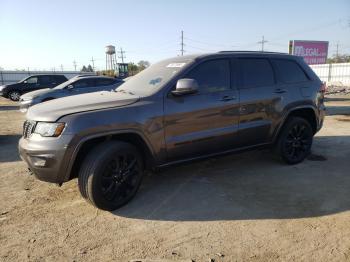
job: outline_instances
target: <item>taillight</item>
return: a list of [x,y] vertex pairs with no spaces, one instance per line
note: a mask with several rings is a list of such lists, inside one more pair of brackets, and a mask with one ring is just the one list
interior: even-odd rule
[[326,92],[326,82],[322,82],[321,86],[320,87],[319,92],[324,93]]

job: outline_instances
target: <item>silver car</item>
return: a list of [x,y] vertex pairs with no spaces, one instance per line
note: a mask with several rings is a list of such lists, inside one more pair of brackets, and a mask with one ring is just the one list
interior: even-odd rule
[[20,112],[26,112],[29,107],[34,105],[40,103],[59,98],[76,95],[101,91],[110,91],[115,89],[119,86],[125,81],[122,80],[108,77],[98,76],[85,76],[81,77],[75,77],[53,88],[48,88],[35,91],[31,92],[25,94],[20,97]]

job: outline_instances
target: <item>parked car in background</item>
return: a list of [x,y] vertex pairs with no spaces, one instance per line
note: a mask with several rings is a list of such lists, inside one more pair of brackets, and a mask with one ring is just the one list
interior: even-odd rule
[[59,98],[76,95],[101,91],[109,91],[113,90],[123,83],[123,80],[108,77],[98,76],[78,76],[80,77],[75,77],[51,89],[44,89],[31,92],[21,96],[20,101],[20,110],[25,113],[29,107],[34,105],[40,103]]
[[61,184],[77,177],[80,191],[83,197],[100,209],[113,210],[127,203],[136,193],[141,183],[144,171],[207,157],[266,146],[272,148],[287,164],[296,164],[302,162],[310,152],[314,136],[322,126],[325,113],[324,98],[325,86],[305,62],[303,58],[286,54],[263,52],[220,52],[195,56],[183,56],[156,63],[134,76],[118,88],[116,92],[105,92],[100,95],[85,94],[76,99],[69,97],[35,106],[29,109],[19,144],[20,155],[38,179],[49,182]]
[[5,85],[0,87],[0,95],[13,101],[18,101],[20,98],[20,96],[26,93],[46,88],[52,88],[68,80],[67,79],[66,76],[55,74],[50,75],[46,75],[33,75],[26,78],[22,80],[17,83]]

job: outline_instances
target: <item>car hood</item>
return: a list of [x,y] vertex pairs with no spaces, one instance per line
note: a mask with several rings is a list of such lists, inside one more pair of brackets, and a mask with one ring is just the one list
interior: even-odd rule
[[66,115],[83,112],[103,109],[110,108],[119,107],[129,105],[136,102],[140,99],[138,96],[132,95],[127,93],[102,91],[104,92],[99,92],[84,94],[57,99],[35,105],[29,108],[27,115],[27,119],[32,120],[38,121],[55,122],[60,118]]
[[20,87],[23,85],[20,81],[19,83],[15,83],[11,84],[2,85],[0,88],[2,90],[6,88],[6,89],[10,89]]
[[42,89],[26,93],[25,94],[21,96],[21,99],[27,100],[28,99],[32,99],[37,97],[41,95],[51,93],[56,91],[56,90],[48,88],[44,88],[46,89]]

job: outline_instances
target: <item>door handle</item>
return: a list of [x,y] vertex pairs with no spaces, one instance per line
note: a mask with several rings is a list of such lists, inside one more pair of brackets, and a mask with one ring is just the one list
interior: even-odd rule
[[234,96],[225,96],[220,100],[223,101],[228,101],[236,99],[236,97]]
[[284,89],[276,88],[278,89],[275,89],[274,93],[280,94],[281,93],[285,93],[288,91]]

